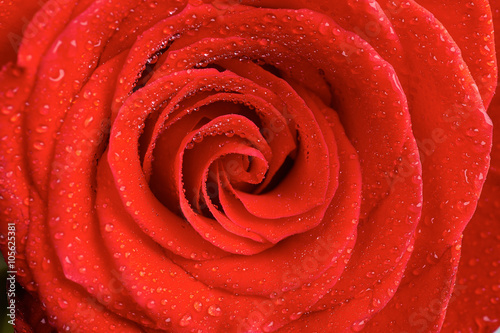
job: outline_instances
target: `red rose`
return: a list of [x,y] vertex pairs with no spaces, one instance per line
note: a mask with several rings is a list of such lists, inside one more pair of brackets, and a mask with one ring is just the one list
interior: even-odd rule
[[[23,9],[4,2],[0,7],[7,23],[0,31],[4,48],[20,47],[15,53],[4,52],[0,83],[1,250],[21,287],[8,284],[14,300],[16,327],[20,332],[66,331],[171,332],[323,332],[365,331],[416,332],[466,330],[491,332],[500,326],[498,209],[499,205],[498,143],[496,139],[489,175],[493,122],[498,122],[498,96],[491,105],[492,122],[486,112],[496,88],[497,72],[492,13],[488,1],[463,2],[451,1],[287,1],[175,0],[160,2],[129,0],[73,2],[66,0],[50,0],[35,14],[27,26],[20,27],[41,4],[33,3]],[[461,243],[464,229],[479,206],[478,210]],[[477,203],[488,173],[482,199]]]

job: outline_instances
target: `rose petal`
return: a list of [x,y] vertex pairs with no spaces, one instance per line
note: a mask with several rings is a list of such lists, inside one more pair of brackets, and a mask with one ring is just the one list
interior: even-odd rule
[[485,185],[476,213],[465,230],[462,248],[462,255],[458,271],[457,280],[447,312],[446,320],[443,326],[443,332],[450,332],[456,330],[466,330],[492,332],[500,327],[500,281],[498,277],[498,267],[500,263],[500,243],[498,214],[496,214],[500,206],[500,182],[497,174],[490,174]]
[[25,152],[22,128],[23,119],[22,114],[25,99],[29,93],[29,89],[23,85],[26,78],[23,72],[7,64],[0,72],[0,106],[0,151],[0,169],[5,176],[0,181],[0,215],[3,222],[0,225],[1,230],[0,245],[5,257],[8,252],[8,246],[9,226],[15,225],[16,257],[17,280],[26,288],[31,290],[35,289],[31,274],[27,264],[25,253],[29,223],[30,185],[28,171],[23,162],[23,156]]
[[[446,318],[443,328],[444,332],[460,329],[465,330],[493,331],[500,327],[500,315],[498,303],[500,299],[500,281],[497,276],[497,271],[500,260],[498,247],[500,243],[498,232],[499,221],[497,212],[500,206],[498,200],[500,193],[499,171],[500,167],[500,139],[498,128],[500,121],[500,95],[496,94],[491,103],[488,112],[494,124],[493,147],[491,157],[491,166],[475,214],[465,230],[462,249],[462,254],[456,283],[448,309]],[[500,4],[496,1],[491,1],[495,26],[500,25]],[[500,43],[499,35],[495,34],[496,46]]]
[[66,279],[58,261],[57,256],[52,246],[46,224],[45,218],[46,212],[43,206],[43,202],[35,192],[30,192],[32,199],[30,206],[30,222],[28,238],[27,257],[30,262],[30,268],[38,287],[38,295],[41,301],[45,305],[51,324],[59,330],[73,330],[84,326],[89,329],[98,330],[103,327],[113,327],[120,331],[135,332],[141,332],[140,328],[127,320],[112,313],[100,306],[97,301],[76,284]]
[[[247,146],[247,140],[258,148],[264,145],[258,143],[264,141],[257,128],[252,128],[253,123],[241,116],[228,115],[216,118],[201,128],[196,132],[186,136],[181,144],[175,165],[175,172],[177,180],[181,208],[187,220],[202,237],[216,246],[228,252],[251,255],[260,252],[270,247],[269,243],[257,243],[233,234],[223,228],[212,219],[194,212],[188,202],[187,195],[191,195],[191,188],[196,188],[194,183],[199,183],[207,178],[209,164],[222,156],[229,154],[242,154],[255,157],[257,163],[261,163],[261,169],[264,173],[268,167],[264,155],[256,149]],[[228,139],[224,136],[206,137],[191,150],[186,150],[186,146],[197,135],[201,138],[217,131],[226,132],[233,129],[235,136],[239,136],[244,140]],[[199,164],[206,166],[199,168]],[[184,185],[188,189],[183,191]]]
[[109,259],[101,255],[96,257],[95,253],[103,253],[104,250],[95,214],[93,197],[95,185],[95,157],[101,155],[108,132],[107,124],[113,91],[118,75],[118,69],[125,59],[124,55],[111,60],[97,69],[83,89],[92,92],[92,100],[83,96],[76,100],[68,114],[68,118],[61,127],[60,138],[56,144],[53,168],[51,176],[47,218],[52,241],[66,278],[82,286],[100,303],[122,316],[143,324],[154,327],[151,322],[122,290],[116,286],[117,281],[114,272],[109,270]]
[[[187,275],[184,270],[173,264],[165,257],[160,247],[142,234],[130,217],[125,220],[124,209],[116,206],[120,201],[116,194],[98,192],[98,201],[106,204],[106,208],[99,208],[101,223],[111,223],[115,227],[108,233],[104,234],[106,245],[111,253],[122,253],[115,257],[115,266],[122,274],[124,285],[154,318],[166,320],[172,323],[172,330],[176,329],[202,327],[207,330],[228,329],[239,327],[254,329],[264,326],[277,328],[298,317],[297,313],[315,303],[320,296],[319,291],[326,292],[335,282],[340,275],[346,256],[341,256],[331,269],[307,289],[298,289],[294,292],[281,294],[281,291],[277,290],[279,296],[268,311],[269,302],[266,298],[240,297],[233,299],[234,295],[207,288]],[[353,213],[355,217],[359,212],[353,211],[353,207],[359,207],[359,172],[347,172],[342,176],[346,178],[339,192],[339,202],[332,213],[339,214],[338,218],[342,219],[345,217],[349,220],[339,224],[350,226],[343,231],[347,237],[348,248],[352,247],[352,230],[356,225],[345,213]],[[352,150],[342,154],[342,169],[355,171],[359,166],[357,159],[349,158],[354,154]],[[98,180],[108,184],[98,186],[102,188],[114,188],[109,170],[107,175],[98,176]],[[285,272],[284,279],[292,284],[298,283],[293,272]],[[310,255],[324,257],[316,251],[321,251],[321,239],[318,247],[312,245]],[[162,293],[178,295],[175,300],[167,300]],[[324,224],[334,233],[339,230],[333,224]],[[153,279],[140,278],[147,275],[157,277]],[[341,147],[348,147],[348,141],[343,141]],[[140,294],[134,293],[133,290],[144,290]],[[216,271],[221,268],[217,266],[211,267]],[[289,316],[285,309],[291,311]],[[291,256],[288,250],[285,255]],[[175,304],[175,312],[171,309]],[[276,273],[269,275],[276,277]],[[353,206],[353,201],[358,204]]]
[[187,1],[162,1],[154,2],[146,1],[139,4],[132,12],[128,14],[120,24],[119,30],[115,32],[108,42],[104,49],[100,58],[100,64],[105,62],[124,51],[130,50],[137,39],[143,32],[153,26],[158,22],[169,17],[177,14],[187,5]]
[[[218,260],[211,260],[195,263],[187,260],[175,259],[175,261],[199,279],[210,285],[226,289],[238,294],[253,294],[268,295],[276,291],[281,292],[295,289],[303,284],[312,283],[337,260],[341,268],[346,263],[339,260],[340,253],[351,253],[350,249],[346,247],[350,242],[355,230],[359,214],[360,192],[359,163],[354,150],[346,137],[333,112],[329,116],[328,121],[320,121],[321,124],[329,123],[334,132],[339,148],[339,157],[343,165],[340,176],[344,182],[340,181],[340,187],[337,194],[328,208],[322,224],[309,232],[290,237],[267,251],[248,257],[229,257]],[[213,275],[212,267],[217,267],[217,274]],[[238,281],[238,283],[231,284],[227,281]]]
[[[26,113],[34,115],[26,118],[26,128],[31,134],[26,138],[29,149],[28,160],[34,184],[44,199],[47,195],[47,188],[50,169],[50,161],[53,155],[56,134],[76,94],[80,92],[82,86],[96,67],[98,58],[108,38],[114,33],[116,26],[101,20],[100,17],[106,17],[113,13],[118,22],[132,9],[136,2],[131,0],[123,3],[94,3],[80,15],[65,26],[63,30],[51,44],[48,51],[41,57],[34,86],[26,108]],[[60,62],[61,57],[73,58],[79,55],[79,66],[75,66],[72,62]],[[42,126],[48,129],[40,134],[36,129]],[[93,25],[102,27],[102,29],[88,29]],[[51,36],[50,32],[44,39]]]
[[29,20],[40,8],[43,2],[34,1],[12,2],[5,1],[0,4],[0,20],[2,23],[0,26],[0,49],[2,49],[2,53],[0,55],[0,68],[9,62],[15,62],[17,56],[17,52],[22,39],[23,29],[26,25],[25,20]]
[[487,109],[494,94],[497,81],[497,69],[494,40],[493,35],[493,23],[490,5],[487,0],[483,0],[472,2],[458,1],[441,1],[421,0],[417,2],[425,8],[442,23],[458,46],[467,65],[477,85],[485,107]]
[[[415,233],[421,212],[422,194],[422,182],[420,177],[408,177],[393,187],[390,193],[370,215],[367,219],[360,222],[358,238],[351,258],[341,278],[333,290],[319,301],[314,308],[315,312],[326,308],[333,308],[334,314],[337,309],[341,313],[350,311],[341,308],[350,309],[365,298],[369,298],[369,312],[356,312],[341,322],[336,324],[345,328],[349,327],[357,322],[365,320],[378,311],[384,303],[375,303],[376,297],[369,292],[382,281],[383,286],[391,281],[392,289],[396,289],[402,279],[402,273],[396,274],[395,270],[404,268],[409,259],[408,252],[413,252]],[[420,167],[416,153],[416,143],[412,140],[407,140],[402,161],[411,167],[413,172],[420,174]],[[344,302],[345,299],[356,299],[355,303]],[[333,314],[332,318],[340,318]]]
[[[429,254],[439,257],[458,240],[473,212],[488,168],[492,126],[489,118],[486,114],[477,87],[459,53],[455,52],[458,48],[446,31],[425,9],[410,1],[404,10],[392,13],[390,17],[404,47],[408,49],[414,48],[417,43],[436,56],[436,60],[415,56],[419,52],[406,55],[406,61],[418,70],[411,73],[407,95],[411,106],[412,126],[421,153],[424,189],[424,198],[422,218],[415,246],[415,252],[409,263],[408,272],[417,271],[428,265],[427,258]],[[423,35],[442,35],[441,39],[421,40]],[[400,19],[415,21],[413,25],[401,25]],[[424,86],[418,83],[420,79],[429,83]],[[435,242],[437,234],[442,240]],[[451,198],[442,203],[441,198]],[[454,62],[448,61],[453,56]],[[434,63],[429,67],[429,61]],[[428,19],[432,24],[427,23]]]

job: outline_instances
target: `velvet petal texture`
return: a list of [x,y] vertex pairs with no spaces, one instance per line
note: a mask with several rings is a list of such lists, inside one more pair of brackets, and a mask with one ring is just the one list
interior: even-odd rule
[[8,225],[16,225],[16,260],[22,305],[18,309],[18,329],[27,332],[63,331],[180,332],[318,332],[380,331],[425,332],[465,330],[491,332],[499,327],[498,222],[499,169],[497,72],[494,27],[498,25],[498,5],[492,1],[344,1],[264,0],[72,1],[50,0],[45,3],[0,3],[0,43],[7,51],[2,53],[0,79],[0,246],[4,256],[9,252]]

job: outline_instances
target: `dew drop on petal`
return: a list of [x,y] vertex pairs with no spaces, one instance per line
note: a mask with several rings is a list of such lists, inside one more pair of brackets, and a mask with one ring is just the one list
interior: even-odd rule
[[318,31],[319,29],[320,34],[325,35],[327,35],[331,30],[330,23],[328,22],[322,22],[319,26]]
[[93,117],[91,116],[87,118],[84,122],[84,126],[87,127],[88,127],[93,120]]
[[51,264],[51,263],[50,259],[48,259],[44,258],[42,261],[42,269],[44,270],[48,270]]
[[263,332],[267,332],[266,333],[274,331],[274,322],[272,321],[268,323],[262,327]]
[[153,309],[155,306],[155,302],[156,301],[152,300],[148,302],[146,306],[147,306],[148,309]]
[[193,305],[194,309],[198,312],[201,312],[202,310],[203,304],[199,301],[195,301]]
[[40,141],[37,141],[33,143],[33,147],[35,150],[39,150],[39,151],[43,149],[45,145],[44,142]]
[[366,322],[365,320],[360,320],[362,321],[358,321],[354,323],[353,323],[351,327],[352,331],[356,332],[360,332],[365,326]]
[[57,76],[53,77],[49,77],[50,80],[54,82],[58,82],[58,81],[62,80],[65,75],[65,73],[63,69],[59,69],[58,74]]
[[13,110],[13,106],[9,105],[5,106],[2,106],[1,111],[1,113],[5,115],[9,115],[12,111]]
[[294,321],[295,320],[299,319],[302,316],[303,312],[296,312],[298,313],[294,313],[290,315],[290,319]]
[[215,317],[222,315],[222,311],[220,307],[219,306],[214,304],[215,305],[211,305],[208,309],[208,314]]
[[69,305],[67,301],[61,298],[59,300],[58,298],[58,303],[61,308],[64,309],[68,308]]
[[191,315],[187,314],[185,314],[181,319],[179,323],[179,324],[181,327],[185,327],[189,325],[192,319]]
[[45,133],[48,131],[48,126],[44,125],[40,125],[36,128],[36,132],[40,134]]

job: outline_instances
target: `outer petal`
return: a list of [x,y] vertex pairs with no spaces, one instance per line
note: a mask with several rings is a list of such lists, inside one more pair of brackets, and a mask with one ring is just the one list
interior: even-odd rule
[[22,34],[32,17],[40,8],[40,6],[46,1],[38,1],[34,0],[24,1],[14,1],[4,1],[0,2],[0,51],[0,67],[9,62],[14,62],[16,59],[17,52],[22,39]]
[[481,0],[472,2],[465,0],[442,0],[438,1],[428,0],[417,0],[417,2],[431,12],[445,27],[459,47],[463,57],[479,89],[485,108],[487,108],[494,94],[497,81],[497,71],[495,51],[495,45],[493,35],[493,24],[490,6],[488,0]]
[[49,323],[45,309],[38,299],[34,297],[24,290],[18,290],[16,296],[19,305],[17,309],[16,318],[16,332],[25,333],[55,333],[56,331]]
[[500,178],[497,172],[492,172],[488,177],[476,214],[466,228],[463,241],[462,254],[456,284],[447,313],[446,321],[443,326],[443,332],[469,331],[476,332],[491,332],[500,327],[500,219],[498,213],[500,206]]
[[[120,75],[120,85],[113,102],[118,108],[133,89],[142,89],[134,82],[147,58],[158,57],[164,73],[184,69],[180,59],[193,60],[210,56],[217,61],[220,50],[213,45],[221,45],[226,53],[222,59],[237,55],[232,48],[246,47],[251,59],[260,60],[262,48],[272,62],[297,55],[300,61],[312,59],[329,82],[317,85],[321,99],[329,106],[332,96],[324,90],[327,83],[332,85],[334,104],[338,109],[350,140],[358,150],[362,171],[364,200],[361,210],[366,218],[359,223],[358,244],[352,252],[356,231],[347,239],[346,250],[318,279],[315,274],[299,275],[299,284],[284,293],[284,289],[267,297],[274,287],[257,296],[231,293],[184,271],[181,262],[194,254],[186,248],[173,249],[165,234],[159,234],[150,226],[155,217],[154,211],[137,227],[134,220],[141,212],[123,193],[121,180],[127,178],[143,180],[139,162],[135,173],[129,173],[127,168],[117,168],[116,164],[130,165],[139,154],[121,154],[116,143],[121,140],[123,151],[129,148],[130,137],[115,129],[108,154],[100,160],[97,208],[102,229],[88,229],[102,236],[105,242],[93,246],[109,250],[125,292],[156,322],[175,330],[201,329],[219,331],[244,322],[244,329],[271,331],[292,321],[290,329],[342,330],[346,329],[379,331],[384,328],[414,331],[438,330],[442,324],[456,274],[462,233],[473,211],[486,174],[491,130],[484,108],[490,98],[496,72],[491,70],[492,40],[478,41],[492,35],[488,27],[474,39],[478,45],[489,47],[486,52],[473,48],[463,32],[468,30],[442,13],[448,8],[480,19],[489,9],[483,0],[477,8],[453,7],[453,3],[429,4],[441,20],[451,25],[450,36],[432,16],[413,1],[381,1],[369,0],[307,3],[301,0],[291,0],[292,8],[310,7],[339,18],[340,26],[356,34],[346,33],[326,16],[309,11],[275,11],[280,15],[266,15],[268,29],[262,28],[260,21],[266,10],[241,7],[224,16],[228,29],[241,30],[230,43],[216,9],[204,17],[191,14],[204,11],[200,1],[190,1],[197,9],[186,10],[175,19],[162,21],[164,13],[155,13],[154,8],[128,13],[128,9],[139,7],[135,2],[86,1],[57,8],[61,18],[43,28],[38,41],[23,43],[18,62],[26,68],[26,90],[34,89],[27,112],[43,112],[45,103],[59,101],[48,119],[26,118],[29,132],[26,145],[20,134],[24,97],[11,109],[2,110],[4,124],[15,123],[6,127],[1,145],[11,154],[0,159],[0,165],[8,174],[2,179],[7,189],[0,192],[9,198],[1,203],[2,213],[7,216],[13,206],[24,244],[28,230],[23,221],[30,219],[28,250],[31,269],[39,286],[39,298],[47,307],[51,322],[60,330],[86,326],[89,330],[104,326],[129,332],[142,330],[138,326],[97,303],[78,283],[86,284],[73,266],[64,264],[71,239],[57,241],[54,232],[67,229],[55,222],[63,206],[45,207],[48,198],[49,205],[64,199],[66,186],[49,183],[54,149],[59,157],[71,152],[71,134],[59,141],[60,122],[70,126],[67,113],[94,68],[132,46],[131,55],[146,54],[138,63],[132,59]],[[213,251],[204,263],[228,262],[229,285],[234,261],[219,249],[213,249],[200,238],[186,233],[185,226],[172,215],[166,215],[170,222],[180,222],[173,237],[185,237],[203,256],[205,247]],[[157,43],[157,35],[167,44],[186,31],[176,32],[168,25],[172,22],[197,31],[204,39],[199,43],[188,36],[174,41],[169,52],[162,54],[165,44]],[[58,62],[62,53],[69,57],[75,50],[67,45],[79,46],[86,72]],[[78,34],[78,40],[70,40],[76,31],[87,32],[83,18],[91,17],[106,32],[90,35]],[[25,170],[15,168],[25,146],[29,148],[28,165],[32,167],[35,192]],[[371,19],[381,23],[378,35],[371,35],[358,29]],[[420,164],[416,158],[419,147],[422,158],[424,189],[423,221],[416,228],[422,207],[421,198],[422,181]],[[289,14],[297,15],[297,22],[278,33]],[[163,12],[179,10],[186,3],[179,0],[179,6],[160,5]],[[316,85],[302,75],[292,78],[309,88]],[[408,97],[416,141],[412,137],[405,93]],[[109,18],[117,10],[117,22],[99,20],[95,13]],[[280,7],[283,1],[265,0],[257,3]],[[86,50],[81,48],[87,37],[96,43]],[[116,25],[122,19],[127,28],[115,34]],[[205,20],[217,23],[199,28],[194,23]],[[173,253],[182,251],[185,258],[172,262]],[[239,26],[241,17],[253,27],[249,30]],[[266,272],[278,279],[280,266]],[[128,34],[142,15],[150,16]],[[161,85],[162,70],[158,70],[153,78]],[[93,197],[92,190],[87,186],[81,196]],[[401,168],[410,156],[410,173]],[[151,202],[155,196],[147,194],[139,202]],[[272,310],[262,312],[261,304],[271,304]],[[116,123],[123,124],[125,118],[120,110]],[[358,165],[358,156],[352,152],[353,161],[341,160]],[[269,40],[278,36],[286,47]],[[334,61],[324,61],[334,48]],[[428,140],[442,140],[429,149]],[[184,168],[182,176],[198,175]],[[395,296],[408,260],[410,264]],[[348,262],[343,278],[333,287]],[[498,238],[485,237],[493,244],[498,244]],[[359,114],[366,115],[367,122],[359,122]],[[199,295],[206,302],[199,311]],[[144,126],[132,119],[127,125]],[[225,266],[206,270],[223,272]],[[143,31],[160,20],[155,29]],[[68,305],[75,305],[78,314],[73,313]],[[439,202],[442,197],[451,198],[450,202]],[[486,83],[477,91],[478,80]],[[299,318],[303,311],[316,311]],[[177,61],[170,61],[167,56],[178,56]],[[38,132],[47,127],[50,135]],[[254,321],[255,311],[263,315]],[[359,204],[352,209],[357,217]],[[203,44],[210,38],[218,42]],[[158,246],[147,234],[165,247]],[[465,50],[460,55],[457,45]]]
[[84,327],[96,331],[105,327],[112,327],[117,330],[133,333],[142,331],[137,325],[110,312],[101,306],[80,287],[65,278],[48,234],[45,218],[46,212],[43,206],[43,202],[35,193],[31,192],[32,201],[30,207],[30,222],[28,239],[27,256],[30,263],[30,268],[38,285],[38,296],[41,302],[46,306],[49,317],[50,323],[60,331],[74,331]]
[[[457,269],[460,248],[459,244],[461,235],[473,212],[487,171],[491,136],[491,121],[485,113],[475,84],[463,63],[459,53],[455,55],[453,63],[449,61],[451,54],[446,52],[454,49],[454,44],[440,24],[426,11],[415,3],[410,1],[405,3],[404,10],[389,13],[404,46],[409,50],[412,46],[409,40],[413,40],[417,48],[436,55],[434,68],[452,89],[441,89],[437,86],[431,93],[415,84],[415,80],[422,79],[430,85],[440,81],[423,64],[433,60],[407,53],[407,59],[417,71],[410,74],[410,89],[408,93],[410,102],[413,106],[412,121],[416,138],[421,141],[432,135],[433,127],[427,122],[434,116],[441,114],[434,124],[435,128],[444,130],[447,138],[454,138],[437,143],[435,150],[428,154],[422,154],[424,189],[424,200],[423,215],[415,245],[415,251],[406,270],[403,285],[389,305],[370,323],[370,328],[381,327],[390,323],[394,315],[393,309],[400,308],[397,313],[402,314],[394,319],[394,325],[421,330],[438,331],[443,323],[445,311],[450,298]],[[435,110],[432,114],[419,112],[426,102],[422,95],[423,91],[427,91],[426,96],[434,101],[427,108]],[[422,36],[431,36],[441,31],[441,41],[430,45]],[[433,288],[424,287],[429,272],[440,272],[440,279],[426,282]],[[416,296],[410,290],[413,283],[422,286]],[[451,85],[455,77],[464,80],[467,84]],[[414,22],[411,26],[402,24],[402,20]],[[432,93],[439,94],[441,100],[432,98]],[[464,92],[468,97],[462,100],[460,91]],[[441,202],[440,198],[449,198],[448,202]],[[452,262],[443,259],[451,255]],[[438,105],[445,100],[447,104]],[[448,156],[444,162],[442,156]],[[426,311],[423,315],[420,308]],[[461,145],[462,141],[469,143]]]
[[[455,288],[443,327],[443,332],[453,332],[457,330],[468,331],[491,332],[500,327],[500,217],[498,213],[500,207],[500,96],[497,88],[497,93],[491,103],[488,112],[494,124],[493,149],[491,159],[491,166],[476,213],[464,232],[462,255]],[[491,1],[495,27],[500,27],[500,1]],[[496,46],[500,45],[500,34],[496,33],[495,38]]]
[[2,92],[0,96],[1,109],[0,118],[0,166],[0,170],[5,177],[0,178],[0,217],[2,222],[0,226],[0,246],[3,252],[7,254],[7,238],[8,224],[14,223],[16,230],[16,245],[17,255],[16,262],[18,273],[18,280],[26,287],[33,288],[31,275],[27,266],[25,251],[29,220],[29,190],[28,171],[23,162],[24,148],[23,143],[21,111],[26,97],[29,92],[23,85],[25,77],[20,70],[16,69],[9,65],[0,72],[0,88]]

